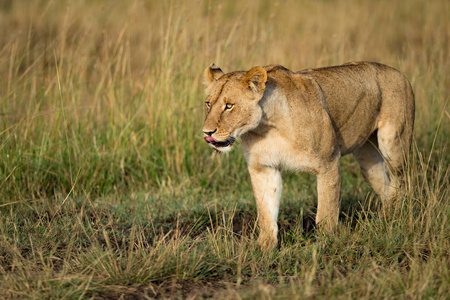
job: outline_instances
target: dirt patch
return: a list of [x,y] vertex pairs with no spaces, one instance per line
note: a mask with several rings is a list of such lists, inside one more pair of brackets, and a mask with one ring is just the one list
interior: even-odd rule
[[123,299],[127,300],[156,299],[215,299],[220,294],[224,293],[229,288],[230,284],[215,282],[174,282],[170,283],[164,283],[160,285],[155,285],[147,287],[119,286],[109,286],[100,292],[98,291],[89,295],[95,299]]

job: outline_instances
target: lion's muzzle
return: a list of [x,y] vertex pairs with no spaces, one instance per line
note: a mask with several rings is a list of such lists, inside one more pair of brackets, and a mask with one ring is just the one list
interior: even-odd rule
[[217,143],[218,141],[214,138],[211,136],[205,136],[204,138],[207,143]]
[[229,138],[224,141],[219,141],[214,138],[210,136],[203,137],[207,143],[212,145],[217,148],[222,148],[230,146],[234,143],[236,139],[235,138],[230,136]]

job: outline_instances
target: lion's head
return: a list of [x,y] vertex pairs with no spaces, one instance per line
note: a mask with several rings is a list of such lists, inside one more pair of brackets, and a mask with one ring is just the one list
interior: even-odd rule
[[204,80],[206,87],[206,93],[208,96],[205,101],[206,113],[206,118],[203,125],[204,139],[208,143],[216,150],[222,152],[230,151],[236,139],[243,134],[257,127],[262,117],[262,109],[258,103],[263,96],[267,80],[267,71],[261,67],[255,67],[247,72],[232,72],[225,75],[221,69],[213,64],[204,71]]

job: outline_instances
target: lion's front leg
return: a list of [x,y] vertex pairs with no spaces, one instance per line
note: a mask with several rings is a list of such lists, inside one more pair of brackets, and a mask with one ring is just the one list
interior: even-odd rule
[[257,207],[258,218],[260,233],[258,241],[259,246],[264,250],[269,250],[277,246],[277,235],[278,231],[277,220],[279,210],[279,206],[282,189],[282,185],[281,172],[274,168],[260,166],[256,167],[249,167],[249,170],[254,194]]
[[338,223],[338,219],[340,208],[340,189],[341,183],[340,172],[339,159],[338,157],[329,163],[321,170],[317,176],[318,204],[316,219],[316,224],[321,228],[328,230],[335,228]]

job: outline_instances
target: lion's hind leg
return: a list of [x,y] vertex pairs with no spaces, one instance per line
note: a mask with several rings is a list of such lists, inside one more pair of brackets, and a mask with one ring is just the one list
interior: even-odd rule
[[372,187],[377,194],[381,197],[384,204],[388,204],[396,195],[402,185],[405,158],[410,145],[411,135],[411,131],[397,129],[388,123],[383,126],[379,127],[377,131],[359,148],[354,151],[354,155],[359,164],[364,177]]
[[406,159],[410,146],[412,135],[412,128],[407,127],[404,123],[391,122],[393,123],[387,122],[378,128],[378,141],[379,149],[383,157],[386,162],[386,166],[388,170],[391,181],[388,193],[388,200],[394,198],[403,184],[403,178]]
[[381,197],[383,202],[386,202],[390,195],[390,188],[391,182],[390,177],[386,163],[382,156],[378,148],[377,131],[371,135],[371,136],[363,145],[354,151],[354,155],[359,165],[364,178],[371,186],[376,193]]

